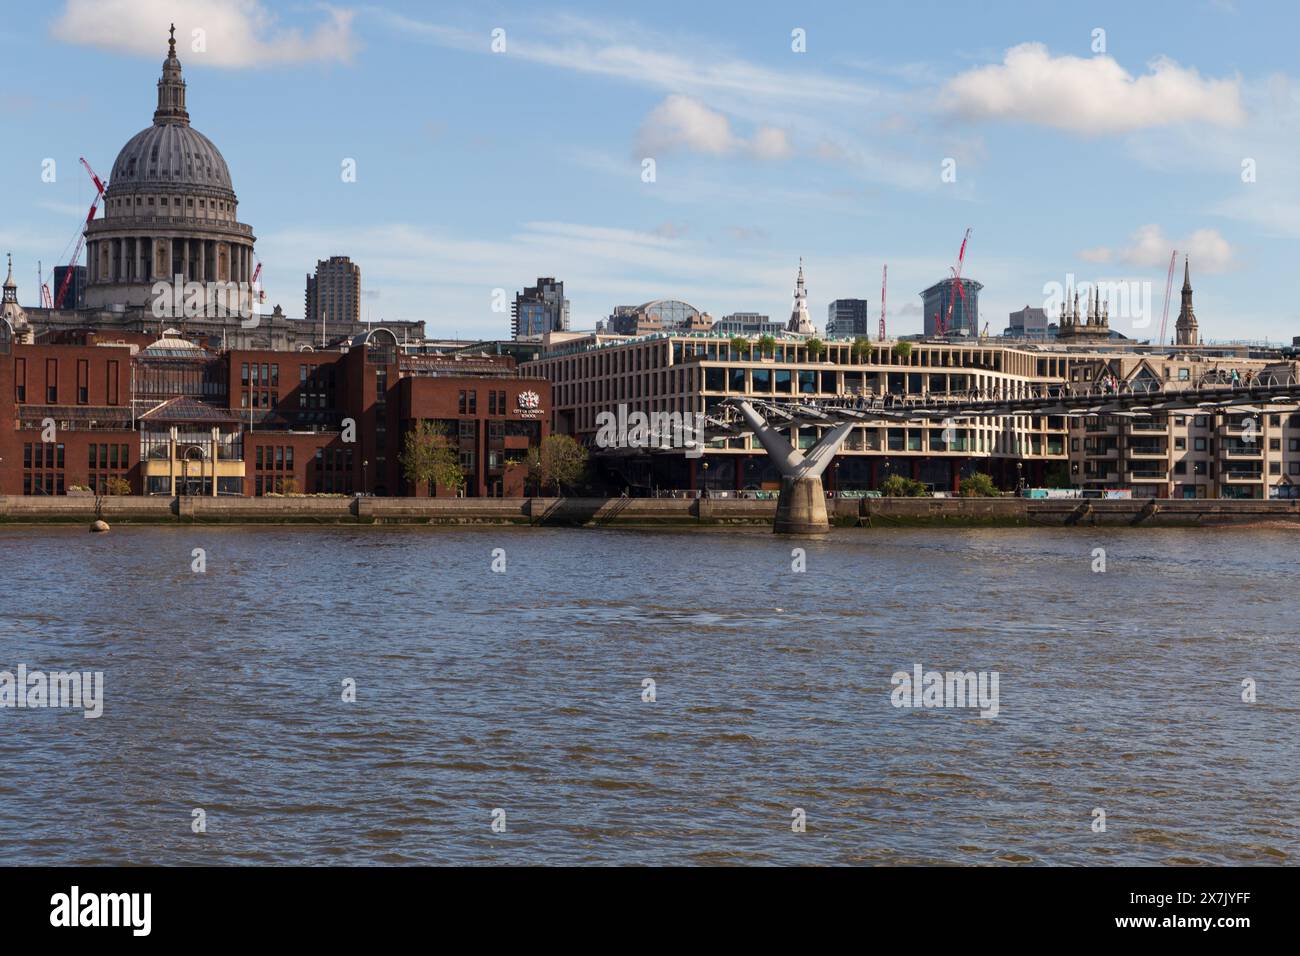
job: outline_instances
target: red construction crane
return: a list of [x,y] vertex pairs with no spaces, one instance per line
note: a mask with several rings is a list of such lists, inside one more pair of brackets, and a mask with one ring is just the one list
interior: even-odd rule
[[887,264],[885,264],[882,271],[882,280],[881,311],[879,323],[879,341],[882,342],[886,341],[886,297],[887,275]]
[[1169,311],[1176,264],[1177,250],[1173,250],[1168,270],[1160,334],[1156,344],[1163,345],[1165,340],[1167,322]]
[[949,304],[946,317],[939,325],[937,331],[940,336],[945,334],[950,326],[956,298],[960,297],[965,305],[963,284],[961,280],[961,274],[964,262],[964,255],[972,229],[967,227],[962,241],[956,266],[952,268],[956,296],[949,296]]
[[259,260],[257,264],[250,283],[250,289],[257,289],[258,301],[265,302],[265,291],[257,288],[258,281],[262,268],[262,264]]
[[[63,281],[55,298],[53,308],[61,308],[80,256],[85,240],[85,228],[78,237],[75,249]],[[92,201],[86,220],[87,229],[95,216],[99,201],[103,196],[106,187],[83,157],[79,161],[85,167],[93,182],[97,191]]]

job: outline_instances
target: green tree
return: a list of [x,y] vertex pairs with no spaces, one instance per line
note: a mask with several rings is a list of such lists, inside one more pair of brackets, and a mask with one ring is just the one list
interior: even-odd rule
[[416,487],[428,483],[432,483],[434,492],[439,485],[459,490],[465,485],[465,476],[460,464],[459,451],[452,444],[447,427],[441,423],[421,419],[415,427],[406,433],[404,448],[399,457],[399,464],[406,480]]
[[806,347],[809,358],[814,361],[819,360],[826,350],[825,342],[815,337],[806,341]]
[[912,342],[900,341],[894,345],[892,351],[895,356],[901,359],[907,359],[910,355],[912,351]]
[[979,471],[960,481],[960,494],[964,497],[991,497],[998,496],[999,492],[990,475]]
[[731,338],[729,343],[732,353],[738,357],[746,354],[751,350],[750,342],[744,336],[736,335]]
[[881,494],[886,497],[922,497],[928,495],[928,489],[922,482],[902,475],[893,474],[887,477],[880,487]]
[[131,494],[131,487],[128,481],[116,476],[107,479],[106,486],[106,493],[111,496],[123,496]]
[[777,345],[776,339],[770,335],[762,335],[757,341],[757,346],[760,353],[764,355],[773,355]]
[[529,477],[540,487],[553,486],[557,496],[562,495],[564,486],[572,486],[581,481],[586,472],[588,454],[586,449],[569,435],[557,434],[545,438],[539,447],[529,448],[527,459]]
[[865,362],[869,360],[872,354],[872,347],[870,339],[865,337],[859,337],[854,340],[851,351],[852,357],[859,362]]

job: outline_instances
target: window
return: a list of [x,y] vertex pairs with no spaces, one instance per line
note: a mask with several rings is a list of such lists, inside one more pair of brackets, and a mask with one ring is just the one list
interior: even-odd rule
[[57,359],[47,359],[46,364],[46,400],[47,404],[57,404],[58,400],[58,391],[57,382],[58,378],[57,363]]
[[1207,443],[1205,438],[1194,438],[1194,450],[1199,451],[1205,451],[1207,448]]

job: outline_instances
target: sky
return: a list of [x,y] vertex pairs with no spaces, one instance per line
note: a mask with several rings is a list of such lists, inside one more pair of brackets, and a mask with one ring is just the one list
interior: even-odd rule
[[1057,289],[1089,281],[1112,283],[1114,328],[1147,339],[1158,334],[1171,252],[1179,251],[1169,323],[1171,335],[1186,253],[1202,335],[1209,340],[1289,340],[1300,333],[1300,298],[1290,292],[1300,240],[1300,68],[1293,54],[1300,10],[1291,2],[1073,3],[684,3],[306,3],[260,0],[63,0],[6,3],[0,62],[0,251],[12,251],[23,304],[37,305],[36,269],[68,260],[93,193],[78,156],[106,177],[122,144],[151,122],[169,22],[175,22],[192,124],[220,147],[231,169],[241,220],[254,227],[268,301],[301,316],[305,274],[328,255],[348,255],[361,266],[364,320],[423,319],[431,337],[508,337],[508,300],[541,275],[564,280],[575,328],[591,328],[617,305],[680,297],[715,317],[746,310],[788,319],[799,258],[804,260],[812,319],[821,327],[832,298],[866,297],[879,314],[882,266],[888,263],[887,322],[891,336],[921,331],[920,290],[952,273],[965,230],[972,229],[962,274],[982,282],[981,319],[997,335],[1014,309],[1048,304]]

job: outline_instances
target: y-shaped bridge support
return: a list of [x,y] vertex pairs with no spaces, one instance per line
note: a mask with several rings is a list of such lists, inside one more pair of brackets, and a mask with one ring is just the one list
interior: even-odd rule
[[841,446],[856,423],[852,420],[835,424],[806,454],[794,448],[788,439],[772,426],[747,401],[733,403],[781,473],[782,482],[773,532],[795,534],[824,534],[830,530],[821,475]]

